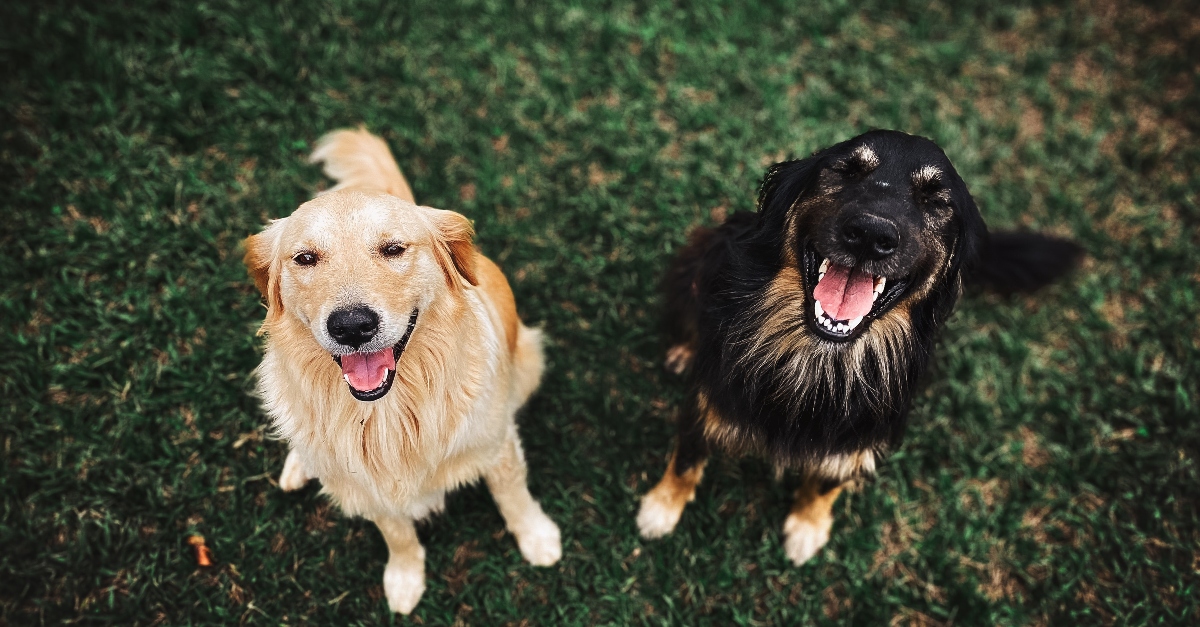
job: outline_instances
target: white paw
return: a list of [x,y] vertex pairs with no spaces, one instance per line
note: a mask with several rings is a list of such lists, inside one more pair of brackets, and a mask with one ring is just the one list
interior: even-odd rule
[[407,615],[416,607],[425,590],[425,577],[422,563],[415,566],[411,565],[394,564],[389,562],[385,570],[383,584],[386,597],[391,611]]
[[293,450],[289,452],[279,479],[279,485],[282,490],[287,491],[293,491],[298,490],[304,487],[310,479],[297,452]]
[[561,557],[562,552],[560,531],[557,525],[543,512],[539,510],[535,515],[531,515],[528,521],[523,524],[520,532],[514,531],[521,553],[528,562],[536,566],[548,566],[557,562]]
[[795,516],[789,516],[784,525],[785,541],[784,546],[786,554],[797,567],[804,564],[816,554],[829,541],[832,518],[815,523],[813,521]]
[[637,524],[642,537],[648,539],[660,538],[672,532],[680,519],[686,501],[668,498],[672,495],[657,490],[653,490],[643,497],[637,517]]

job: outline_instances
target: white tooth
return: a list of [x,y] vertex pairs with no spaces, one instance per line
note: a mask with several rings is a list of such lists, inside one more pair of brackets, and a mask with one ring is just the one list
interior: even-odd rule
[[823,276],[827,271],[829,263],[829,259],[824,259],[819,268],[819,273]]
[[344,374],[343,377],[347,384],[350,384],[349,378],[348,374]]
[[886,283],[886,278],[882,277],[878,277],[875,285],[874,290],[876,294],[882,293]]
[[874,291],[872,298],[873,302],[877,300],[880,295],[880,292],[876,291],[875,293]]
[[820,272],[819,274],[818,281],[823,280],[824,275],[825,277],[825,272]]
[[863,316],[859,316],[849,321],[849,328],[852,329],[857,327],[863,320]]
[[824,310],[819,300],[815,300],[815,305],[814,307],[816,316],[819,320],[824,314]]

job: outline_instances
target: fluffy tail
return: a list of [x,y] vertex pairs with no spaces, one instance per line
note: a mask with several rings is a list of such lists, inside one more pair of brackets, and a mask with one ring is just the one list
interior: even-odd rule
[[994,232],[990,234],[989,242],[971,276],[972,282],[1001,293],[1032,292],[1057,280],[1071,271],[1083,256],[1083,249],[1072,241],[1030,232]]
[[514,411],[528,399],[539,385],[544,369],[543,332],[539,329],[526,327],[522,324],[518,328],[517,346],[514,357],[513,392],[511,397],[517,406],[513,408]]
[[380,138],[368,132],[363,126],[356,130],[344,129],[329,133],[320,138],[310,158],[312,163],[324,162],[324,173],[339,183],[329,191],[351,188],[381,191],[415,203],[411,188],[401,172],[386,143]]

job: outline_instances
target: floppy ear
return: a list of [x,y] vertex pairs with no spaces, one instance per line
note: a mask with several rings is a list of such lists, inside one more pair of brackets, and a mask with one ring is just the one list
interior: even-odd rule
[[448,284],[453,288],[459,285],[456,275],[460,276],[473,286],[478,285],[475,260],[476,251],[473,241],[474,232],[472,224],[462,215],[452,211],[434,210],[433,222],[436,230],[437,245],[435,247],[435,253],[445,273]]
[[981,260],[989,237],[986,224],[973,198],[961,178],[955,172],[949,184],[955,202],[960,229],[960,233],[955,245],[951,262],[951,272],[962,271],[968,275],[977,267]]
[[759,190],[758,209],[763,224],[779,232],[784,228],[789,211],[801,197],[813,190],[817,185],[822,163],[830,152],[841,147],[842,143],[813,154],[809,158],[786,161],[775,164],[768,169]]
[[284,219],[274,221],[261,233],[247,237],[243,242],[245,253],[243,260],[251,277],[266,301],[268,309],[264,327],[277,321],[283,314],[280,284],[281,265],[277,258],[276,249],[282,230]]

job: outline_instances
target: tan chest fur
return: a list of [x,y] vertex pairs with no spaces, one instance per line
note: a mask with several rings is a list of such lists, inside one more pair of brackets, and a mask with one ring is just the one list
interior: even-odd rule
[[358,401],[349,394],[336,364],[320,347],[302,337],[308,329],[283,327],[272,332],[259,373],[261,394],[276,433],[304,458],[308,473],[322,482],[323,490],[348,514],[370,517],[383,514],[412,516],[431,497],[473,481],[496,460],[508,426],[512,387],[510,383],[511,358],[500,317],[482,290],[468,289],[455,299],[447,298],[422,312],[409,345],[398,361],[395,384],[388,396],[373,402]]

